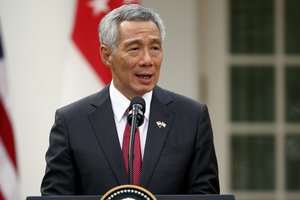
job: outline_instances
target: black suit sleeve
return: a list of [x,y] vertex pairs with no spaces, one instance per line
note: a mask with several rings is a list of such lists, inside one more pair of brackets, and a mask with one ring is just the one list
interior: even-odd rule
[[213,135],[210,119],[208,112],[207,106],[202,103],[202,108],[199,116],[198,125],[198,129],[195,148],[188,179],[189,187],[188,193],[193,194],[197,193],[200,194],[218,194],[220,191],[219,187],[218,170],[218,166],[214,148]]
[[68,130],[64,122],[63,116],[57,110],[55,117],[55,122],[51,130],[49,143],[50,141],[49,147],[46,154],[46,161],[47,163],[46,170],[41,186],[41,195],[75,195],[76,187],[75,183],[77,183],[76,178],[73,160],[69,145],[69,139],[67,135]]

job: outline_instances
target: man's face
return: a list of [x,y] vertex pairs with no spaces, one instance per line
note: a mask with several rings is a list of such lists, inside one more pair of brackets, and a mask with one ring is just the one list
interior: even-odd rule
[[[163,58],[162,43],[159,30],[154,22],[150,21],[123,21],[119,26],[119,43],[116,49],[112,53],[109,49],[107,52],[110,52],[105,63],[111,68],[113,80],[116,88],[125,96],[130,100],[136,96],[141,96],[152,90],[157,83],[159,77],[161,64]],[[106,47],[101,47],[102,50]]]

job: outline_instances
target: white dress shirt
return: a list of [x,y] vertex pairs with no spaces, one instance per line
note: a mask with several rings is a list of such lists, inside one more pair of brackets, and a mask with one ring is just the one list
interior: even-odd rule
[[[118,134],[118,136],[121,148],[122,148],[123,138],[125,127],[127,122],[127,118],[126,111],[128,108],[130,104],[130,100],[125,97],[122,93],[118,91],[114,85],[113,81],[112,81],[109,88],[109,92],[112,104],[112,109],[114,114],[114,118]],[[146,141],[148,127],[149,123],[150,107],[152,96],[153,91],[150,91],[142,96],[142,97],[145,101],[146,105],[146,107],[144,115],[144,122],[139,128],[141,143],[141,148],[142,158],[143,158]]]

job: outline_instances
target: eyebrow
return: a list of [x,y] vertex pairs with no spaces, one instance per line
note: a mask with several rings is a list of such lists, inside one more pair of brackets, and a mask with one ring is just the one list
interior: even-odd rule
[[[125,46],[127,47],[135,44],[141,44],[142,43],[140,39],[135,39],[131,40],[127,42],[125,42]],[[152,44],[153,43],[161,44],[161,39],[157,38],[150,39]]]
[[127,47],[135,44],[141,44],[142,42],[141,41],[137,39],[132,39],[134,40],[131,40],[125,43],[126,48]]

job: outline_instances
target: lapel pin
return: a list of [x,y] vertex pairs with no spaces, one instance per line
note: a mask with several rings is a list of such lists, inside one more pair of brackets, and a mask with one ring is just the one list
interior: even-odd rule
[[158,121],[156,123],[159,128],[165,128],[166,126],[166,124],[164,122]]

